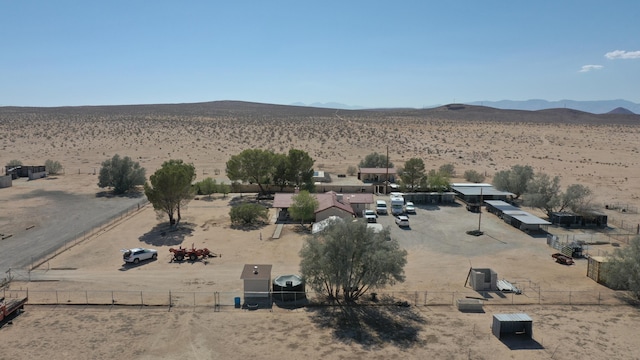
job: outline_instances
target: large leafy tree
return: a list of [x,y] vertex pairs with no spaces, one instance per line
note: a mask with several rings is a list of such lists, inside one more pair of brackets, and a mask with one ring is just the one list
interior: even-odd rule
[[416,158],[411,158],[405,162],[404,169],[402,173],[401,178],[405,186],[409,189],[414,190],[426,180],[426,174],[425,165],[422,159]]
[[288,211],[291,216],[294,220],[299,220],[302,224],[306,221],[313,221],[315,218],[315,212],[319,205],[318,200],[306,190],[302,190],[297,194],[292,197],[292,204],[289,208]]
[[604,265],[604,273],[605,283],[610,287],[614,289],[625,289],[631,291],[636,298],[640,298],[640,237],[636,237],[630,242],[629,246],[622,248],[618,248],[614,250],[613,254]]
[[126,156],[122,158],[117,154],[110,159],[104,161],[100,170],[98,186],[102,188],[109,187],[113,188],[113,192],[116,194],[123,194],[133,189],[138,185],[143,185],[146,180],[146,172],[144,168],[142,168],[138,162],[134,162],[130,157]]
[[389,240],[389,229],[377,233],[361,221],[341,221],[335,220],[321,232],[307,238],[300,253],[302,259],[300,265],[301,272],[307,284],[317,291],[326,293],[330,298],[336,300],[339,304],[343,301],[350,302],[355,301],[370,289],[382,288],[395,283],[404,281],[404,267],[407,261],[407,251],[401,248],[396,240]]
[[272,176],[273,184],[279,187],[281,192],[284,188],[284,187],[288,185],[287,172],[288,174],[287,163],[287,156],[284,154],[274,154]]
[[314,160],[310,157],[308,153],[302,150],[294,149],[290,149],[287,155],[286,161],[287,179],[289,182],[298,186],[304,185],[304,188],[310,190],[313,186],[313,168]]
[[359,167],[362,168],[388,168],[386,167],[392,168],[393,164],[388,159],[386,155],[379,154],[376,152],[364,156],[366,157],[360,162]]
[[560,180],[558,176],[552,178],[548,175],[544,173],[538,173],[528,182],[527,189],[523,196],[524,204],[531,207],[540,209],[546,213],[549,218],[560,203],[561,192],[560,191]]
[[246,149],[237,155],[233,155],[226,164],[226,173],[230,180],[234,181],[238,180],[256,183],[259,187],[261,193],[265,193],[263,185],[269,182],[273,173],[276,157],[273,151],[257,149]]
[[431,190],[441,192],[448,190],[450,187],[450,179],[447,175],[440,172],[441,171],[436,171],[432,169],[429,172],[427,179],[428,186]]
[[568,186],[564,193],[561,194],[560,199],[559,211],[562,211],[566,209],[569,209],[575,213],[583,213],[589,208],[591,197],[592,192],[589,188],[583,185],[579,184],[573,184]]
[[164,212],[168,215],[170,224],[177,226],[181,219],[181,208],[193,198],[193,192],[192,183],[196,177],[195,168],[193,164],[187,164],[180,160],[168,160],[163,163],[161,167],[150,178],[150,182],[144,183],[144,188],[145,194],[156,210]]
[[496,189],[513,193],[516,199],[518,198],[527,191],[527,184],[534,176],[534,172],[532,167],[527,165],[524,166],[520,165],[515,165],[510,169],[497,172],[494,176],[493,180],[493,184]]

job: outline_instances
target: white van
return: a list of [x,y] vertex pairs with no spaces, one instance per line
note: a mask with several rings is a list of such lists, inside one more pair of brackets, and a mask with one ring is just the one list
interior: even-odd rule
[[385,201],[383,200],[377,200],[376,203],[376,213],[379,214],[387,214],[387,205]]

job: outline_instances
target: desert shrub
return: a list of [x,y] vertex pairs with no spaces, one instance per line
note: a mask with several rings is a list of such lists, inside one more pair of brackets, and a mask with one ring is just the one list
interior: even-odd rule
[[52,175],[55,175],[60,173],[62,169],[62,165],[58,161],[50,160],[46,160],[45,163],[45,168],[48,173]]
[[464,179],[467,181],[475,183],[481,183],[485,180],[485,176],[475,170],[468,170],[464,172]]
[[439,168],[439,173],[450,178],[455,176],[455,169],[453,164],[449,163],[442,165]]
[[355,176],[357,172],[357,168],[353,165],[349,165],[347,168],[346,173],[350,176]]
[[268,221],[268,209],[264,206],[259,204],[251,203],[245,203],[237,206],[232,207],[229,213],[231,221],[233,225],[250,225],[260,223],[264,223]]
[[13,159],[15,160],[11,160],[5,165],[11,167],[21,166],[23,165],[22,161]]

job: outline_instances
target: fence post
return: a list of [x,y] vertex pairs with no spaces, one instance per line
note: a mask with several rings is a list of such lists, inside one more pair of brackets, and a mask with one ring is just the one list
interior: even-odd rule
[[143,307],[144,305],[143,296],[143,292],[141,291],[140,290],[141,304]]
[[571,297],[572,293],[573,292],[569,291],[569,305],[571,305]]
[[56,298],[56,305],[59,305],[58,293],[57,289],[55,292]]
[[171,310],[172,302],[171,291],[169,291],[169,305],[168,309],[169,311]]
[[89,304],[88,299],[88,291],[85,290],[85,301],[87,305]]

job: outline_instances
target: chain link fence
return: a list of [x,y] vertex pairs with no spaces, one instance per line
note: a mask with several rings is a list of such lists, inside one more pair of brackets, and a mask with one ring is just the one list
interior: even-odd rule
[[[4,288],[3,296],[7,298],[28,297],[28,305],[78,305],[164,307],[169,311],[174,308],[183,309],[208,308],[214,311],[230,311],[236,309],[255,309],[294,308],[312,306],[333,306],[338,304],[329,300],[325,294],[313,292],[286,292],[252,293],[252,297],[244,297],[243,293],[223,292],[127,291],[72,290],[29,290]],[[464,299],[480,300],[487,305],[571,305],[575,306],[588,305],[628,305],[632,300],[627,291],[575,291],[547,290],[533,287],[522,287],[520,294],[495,291],[458,291],[454,292],[436,291],[397,291],[371,292],[360,298],[356,305],[385,306],[415,306],[419,307],[438,306],[455,306],[458,301]]]

